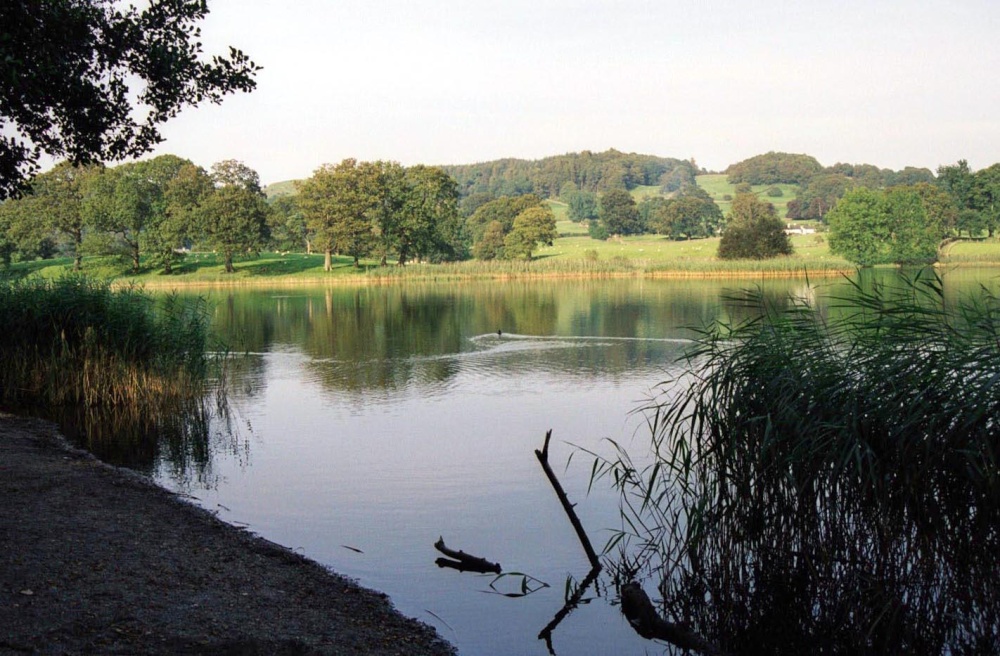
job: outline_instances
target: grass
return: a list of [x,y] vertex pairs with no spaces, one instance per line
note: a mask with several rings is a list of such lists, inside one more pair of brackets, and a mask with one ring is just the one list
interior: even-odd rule
[[[697,176],[696,180],[697,184],[711,195],[724,214],[728,213],[731,206],[731,200],[725,200],[725,196],[735,196],[735,186],[728,183],[726,174],[708,174]],[[770,202],[775,206],[779,217],[786,218],[788,202],[794,199],[798,191],[798,186],[790,184],[773,185],[781,189],[784,194],[780,197],[770,197],[764,192],[772,185],[753,185],[751,190],[761,198]]]
[[997,622],[1000,596],[993,582],[1000,573],[1000,427],[996,420],[1000,407],[1000,300],[988,293],[957,299],[946,298],[941,278],[925,270],[888,287],[861,277],[824,312],[801,301],[775,303],[752,289],[728,300],[740,317],[707,326],[687,355],[683,372],[663,386],[663,396],[647,410],[655,458],[649,466],[637,468],[623,448],[610,458],[595,457],[591,484],[606,477],[620,491],[623,522],[608,544],[622,580],[652,574],[671,617],[687,623],[729,653],[995,653],[1000,645]]
[[[791,235],[794,255],[765,261],[723,261],[716,258],[719,238],[679,241],[671,241],[661,236],[647,235],[602,241],[590,239],[583,225],[560,219],[557,228],[562,237],[536,251],[533,262],[483,262],[473,261],[439,265],[412,263],[402,268],[392,266],[380,268],[374,260],[363,260],[361,268],[355,268],[350,258],[334,256],[332,272],[323,271],[323,255],[317,254],[267,252],[258,257],[236,262],[236,274],[226,274],[221,260],[213,253],[192,253],[185,258],[172,275],[163,275],[161,270],[148,270],[137,276],[113,257],[89,257],[84,259],[84,273],[91,277],[136,283],[148,287],[174,287],[184,285],[284,285],[326,283],[364,283],[405,279],[442,280],[481,278],[588,276],[616,276],[751,277],[763,275],[783,276],[808,274],[816,276],[852,272],[855,266],[830,252],[825,234]],[[949,244],[942,259],[944,265],[1000,265],[1000,243],[996,240],[971,241],[964,240]],[[8,271],[12,276],[37,275],[45,279],[55,279],[71,271],[72,259],[62,258],[13,264]]]

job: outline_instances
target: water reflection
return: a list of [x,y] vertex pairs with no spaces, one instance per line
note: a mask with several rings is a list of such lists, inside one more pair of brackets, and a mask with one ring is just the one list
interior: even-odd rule
[[[615,580],[606,578],[575,580],[590,568],[532,454],[547,428],[571,443],[596,451],[609,437],[643,455],[649,448],[649,430],[634,412],[657,383],[675,375],[675,362],[698,327],[720,318],[731,321],[753,318],[753,310],[730,299],[740,282],[585,281],[560,283],[467,284],[315,289],[287,292],[222,290],[209,293],[215,332],[236,357],[228,383],[229,415],[212,414],[179,427],[158,446],[136,440],[134,463],[170,487],[196,494],[208,508],[226,508],[219,514],[389,594],[402,611],[434,625],[465,654],[637,654],[661,649],[637,636],[615,608]],[[491,578],[438,570],[432,545],[441,534],[471,552],[487,554],[552,586],[520,599],[481,594]],[[560,444],[560,477],[599,549],[607,528],[621,526],[617,495],[588,490],[589,466],[580,459],[563,469],[570,447]],[[830,283],[806,285],[805,281],[763,281],[759,285],[775,304],[787,303],[788,292],[810,297],[822,313],[839,312],[828,305]],[[800,572],[775,567],[774,585],[766,592],[776,597]],[[539,640],[540,628],[559,619]]]

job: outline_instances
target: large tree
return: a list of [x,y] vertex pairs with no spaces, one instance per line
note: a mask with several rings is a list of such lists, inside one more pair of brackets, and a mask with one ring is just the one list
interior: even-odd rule
[[369,171],[354,159],[346,159],[337,165],[325,164],[318,168],[309,179],[296,183],[299,193],[299,204],[308,228],[313,236],[315,246],[325,252],[324,271],[332,270],[332,256],[335,251],[353,256],[355,268],[359,266],[360,257],[367,255],[372,249],[374,237],[369,217],[374,202],[371,192],[372,185],[368,179]]
[[144,233],[151,228],[156,218],[156,208],[162,192],[147,173],[148,162],[133,162],[105,170],[87,180],[81,206],[85,221],[99,230],[114,236],[118,242],[115,247],[120,246],[131,263],[133,273],[140,273],[140,259],[144,242]]
[[398,226],[397,261],[401,266],[412,257],[433,257],[445,260],[458,259],[465,252],[464,225],[458,211],[458,192],[456,182],[442,168],[418,165],[405,170],[407,194],[403,209],[403,216]]
[[779,218],[773,204],[758,198],[754,193],[740,193],[734,198],[723,234],[718,247],[718,257],[722,259],[765,259],[783,255],[790,255],[793,251],[788,235],[784,231],[784,222]]
[[205,0],[151,0],[143,10],[112,0],[18,0],[0,3],[0,110],[0,200],[18,191],[43,154],[65,157],[75,163],[115,160],[142,154],[161,141],[160,126],[184,107],[205,101],[220,102],[227,93],[253,90],[258,67],[237,49],[230,48],[228,56],[203,61],[198,23],[209,13]]
[[216,187],[200,204],[200,226],[207,244],[223,254],[226,273],[234,273],[233,256],[243,253],[256,254],[263,248],[268,236],[267,221],[269,208],[260,187],[257,173],[240,162],[228,159],[212,166],[212,177]]
[[517,258],[531,260],[533,252],[540,244],[551,245],[554,239],[558,236],[554,214],[548,206],[538,205],[527,209],[516,217],[511,231],[506,236],[504,240],[504,257],[512,259]]
[[102,170],[96,166],[75,166],[64,160],[51,169],[34,177],[29,184],[28,191],[22,198],[7,200],[9,204],[28,204],[32,210],[27,218],[30,222],[36,224],[39,230],[57,235],[74,258],[74,270],[80,270],[82,264],[83,242],[86,226],[82,209],[83,190],[86,186],[88,178],[100,174]]
[[599,203],[599,212],[600,220],[609,235],[625,235],[638,234],[642,232],[642,227],[638,210],[634,199],[630,193],[621,189],[613,189],[601,195]]
[[903,264],[927,263],[935,260],[943,229],[933,216],[929,216],[918,193],[910,189],[902,188],[880,191],[861,188],[849,191],[826,217],[830,227],[830,250],[861,266],[892,263]]

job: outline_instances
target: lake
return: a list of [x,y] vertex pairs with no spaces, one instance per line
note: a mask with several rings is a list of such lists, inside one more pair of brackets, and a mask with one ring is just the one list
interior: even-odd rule
[[[393,285],[350,288],[223,290],[205,291],[215,334],[236,355],[228,383],[228,406],[213,416],[207,445],[165,441],[153,450],[114,451],[118,457],[229,521],[291,548],[390,596],[399,610],[432,625],[464,654],[659,654],[667,648],[639,637],[620,614],[611,582],[603,577],[552,633],[551,646],[537,636],[563,606],[568,586],[586,577],[590,564],[534,454],[552,429],[552,463],[598,551],[620,520],[617,495],[602,481],[588,491],[592,459],[579,448],[610,454],[613,439],[639,460],[648,457],[649,430],[639,410],[655,395],[657,384],[679,372],[675,364],[698,326],[747,311],[726,294],[754,285],[779,304],[792,295],[821,304],[835,282],[794,280],[752,282],[615,280]],[[437,567],[434,543],[441,536],[448,546],[501,563],[503,570],[527,576],[464,573]],[[961,271],[946,276],[947,285],[962,288],[994,275]]]

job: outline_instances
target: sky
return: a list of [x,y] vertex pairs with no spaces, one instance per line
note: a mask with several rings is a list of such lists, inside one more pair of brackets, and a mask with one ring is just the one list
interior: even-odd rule
[[506,157],[533,159],[573,152],[615,150],[694,160],[711,171],[770,150],[814,155],[824,166],[839,162],[875,164],[884,168],[936,167],[966,159],[974,170],[1000,161],[1000,49],[1000,3],[995,0],[797,0],[683,0],[212,0],[201,31],[206,57],[238,46],[262,67],[255,92],[230,96],[221,104],[189,108],[162,129],[166,141],[153,154],[174,153],[207,168],[216,161],[238,158],[259,172],[264,183],[308,177],[318,166],[347,158],[396,160],[406,166],[474,163]]

